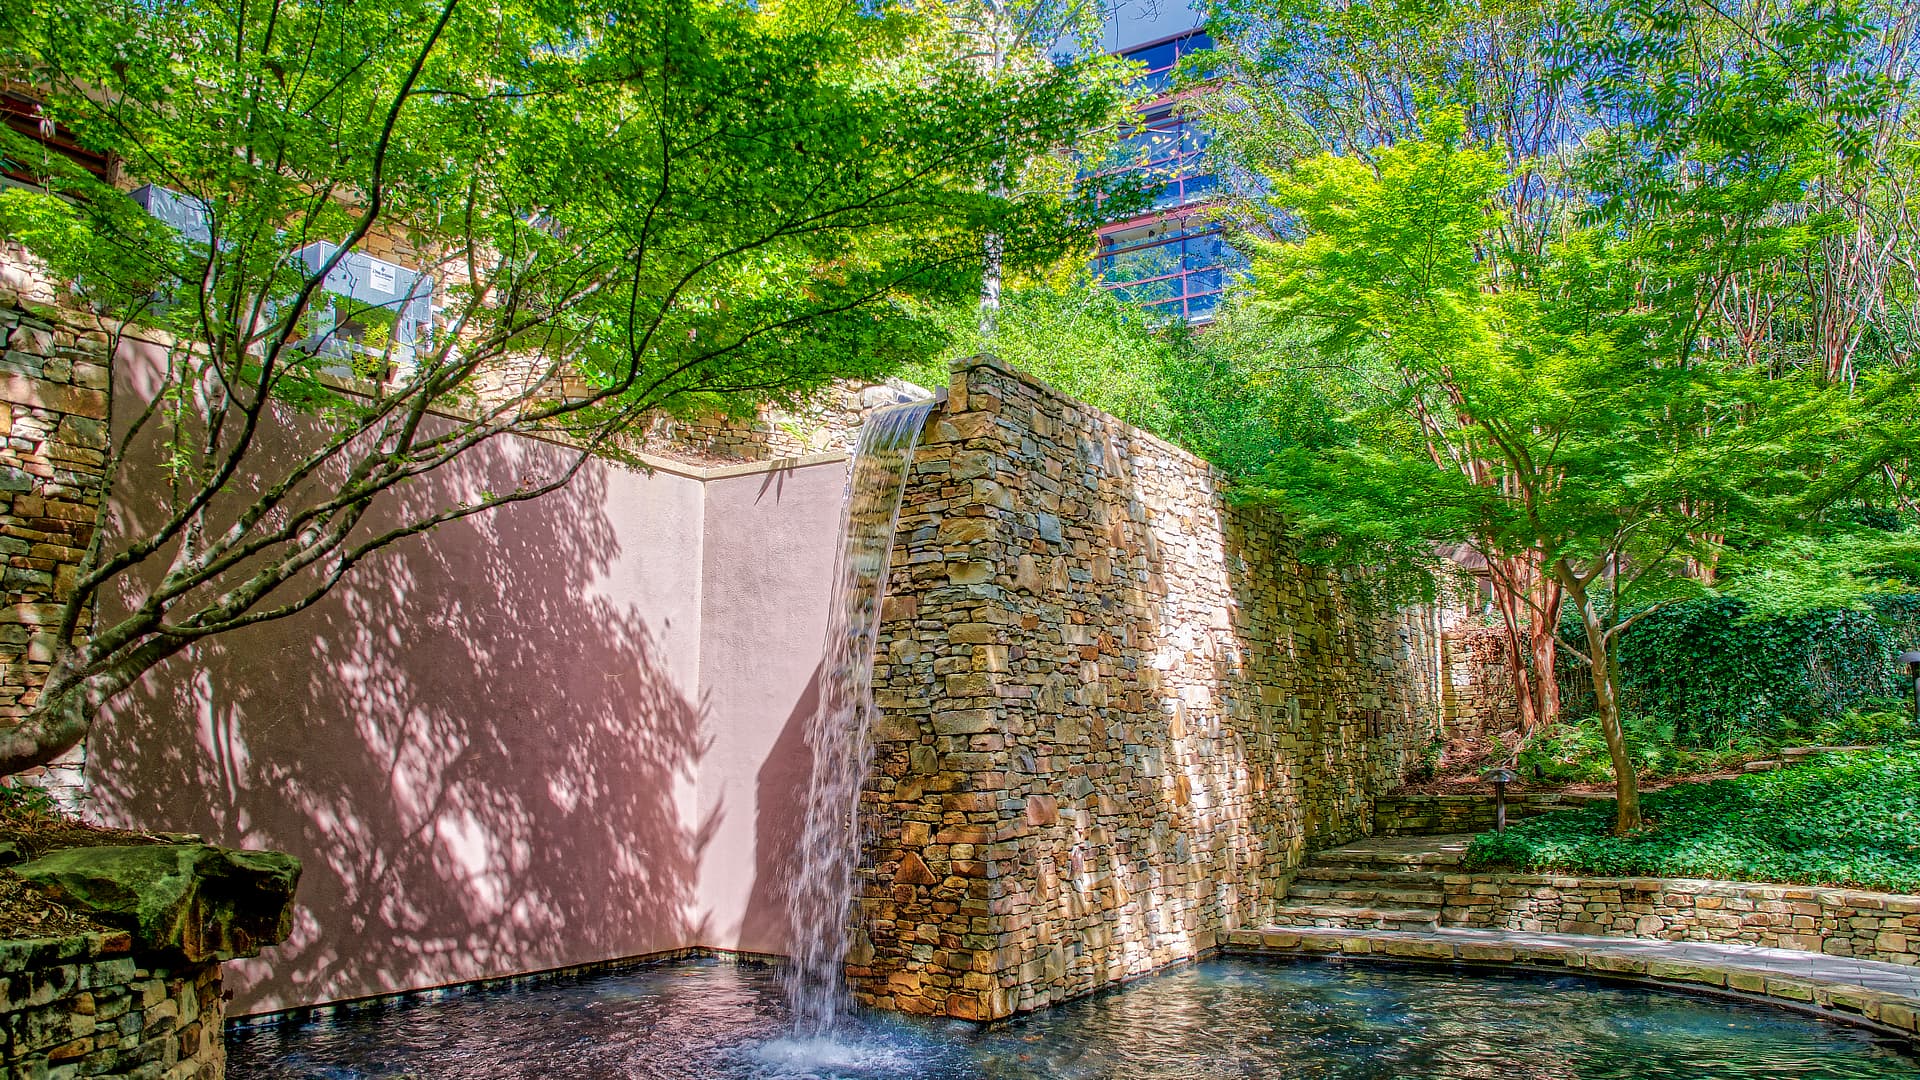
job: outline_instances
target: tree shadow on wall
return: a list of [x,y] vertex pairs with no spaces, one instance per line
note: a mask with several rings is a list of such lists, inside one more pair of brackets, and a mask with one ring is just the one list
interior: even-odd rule
[[[305,861],[294,937],[259,960],[235,965],[236,1011],[253,1011],[681,947],[702,935],[694,914],[696,869],[710,826],[685,823],[678,804],[702,752],[702,707],[678,689],[661,635],[697,634],[697,625],[673,627],[627,578],[637,558],[652,571],[667,549],[626,552],[605,507],[643,481],[594,464],[563,491],[407,540],[361,564],[331,596],[302,615],[213,639],[170,661],[113,705],[91,738],[89,771],[100,817],[118,823],[201,832],[216,842],[290,850]],[[371,528],[559,463],[557,448],[524,441],[489,446],[387,497]],[[128,520],[153,512],[151,505],[120,508]],[[274,453],[291,451],[297,437],[282,435]]]

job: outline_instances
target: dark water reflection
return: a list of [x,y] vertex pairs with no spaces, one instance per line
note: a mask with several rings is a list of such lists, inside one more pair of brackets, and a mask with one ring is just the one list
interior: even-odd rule
[[1096,997],[993,1027],[866,1015],[843,1040],[788,1039],[783,1000],[771,969],[705,961],[534,987],[425,1001],[303,1026],[242,1030],[229,1037],[231,1080],[477,1080],[481,1078],[763,1078],[841,1080],[1108,1080],[1244,1078],[1499,1078],[1503,1080],[1704,1080],[1876,1080],[1920,1077],[1920,1058],[1867,1032],[1782,1010],[1572,977],[1232,959],[1190,966]]

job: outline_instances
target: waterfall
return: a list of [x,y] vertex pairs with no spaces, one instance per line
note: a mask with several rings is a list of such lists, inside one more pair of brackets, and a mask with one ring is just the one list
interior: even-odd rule
[[871,683],[874,653],[899,512],[920,429],[937,402],[926,399],[876,410],[864,424],[848,481],[843,529],[834,572],[817,710],[809,720],[806,740],[811,749],[812,771],[797,866],[789,892],[791,967],[786,976],[786,994],[797,1035],[824,1035],[852,1005],[844,977],[855,870],[863,848],[858,801],[873,760]]

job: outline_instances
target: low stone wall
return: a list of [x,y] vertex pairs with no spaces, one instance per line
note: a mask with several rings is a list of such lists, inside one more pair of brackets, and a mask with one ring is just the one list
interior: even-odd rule
[[219,1080],[224,1071],[222,963],[284,940],[292,924],[292,898],[300,873],[299,861],[280,853],[230,850],[197,843],[94,846],[58,850],[14,867],[13,872],[67,908],[114,930],[54,939],[0,941],[0,1019],[7,1076],[50,1079],[82,1076],[155,1080]]
[[1429,933],[1358,929],[1287,928],[1228,933],[1222,949],[1231,954],[1272,954],[1322,957],[1566,970],[1611,978],[1643,979],[1680,988],[1707,987],[1776,1000],[1784,1005],[1816,1008],[1856,1022],[1863,1020],[1893,1034],[1920,1037],[1920,995],[1905,981],[1862,970],[1859,966],[1782,963],[1777,953],[1752,953],[1606,938],[1457,931]]
[[133,935],[121,931],[57,939],[0,942],[0,971],[6,975],[5,1060],[8,1076],[53,1078],[79,1076],[149,1080],[216,1080],[224,1074],[223,1007],[219,961],[167,963],[135,954]]
[[1444,877],[1442,926],[1753,945],[1873,960],[1910,966],[1920,965],[1920,896],[1805,886],[1755,884],[1683,879],[1581,877],[1557,875],[1461,874]]
[[904,496],[874,675],[880,753],[863,796],[872,840],[849,974],[859,998],[874,1006],[984,1020],[1045,1006],[1207,951],[1225,930],[1264,921],[1305,852],[1369,834],[1374,798],[1393,784],[1438,729],[1436,618],[1427,608],[1363,613],[1340,574],[1297,562],[1278,516],[1228,501],[1221,476],[1190,455],[986,359],[957,369],[946,407],[932,416]]
[[878,408],[926,397],[926,390],[904,383],[869,385],[841,382],[828,386],[803,405],[788,410],[765,405],[752,417],[734,417],[713,411],[688,416],[656,415],[640,435],[640,449],[670,457],[689,457],[702,462],[753,462],[802,457],[826,452],[853,453],[866,419]]
[[[1374,801],[1375,835],[1388,836],[1436,835],[1491,831],[1495,826],[1495,797],[1490,794],[1415,795],[1383,795]],[[1566,793],[1510,793],[1507,798],[1507,815],[1509,821],[1610,800],[1612,796]]]

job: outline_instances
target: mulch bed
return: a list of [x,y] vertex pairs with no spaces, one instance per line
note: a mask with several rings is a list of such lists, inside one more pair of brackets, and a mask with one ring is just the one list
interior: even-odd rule
[[[1392,795],[1415,795],[1492,794],[1493,786],[1481,774],[1511,759],[1507,753],[1497,755],[1491,740],[1477,740],[1457,735],[1449,739],[1439,762],[1438,775],[1428,780],[1407,782],[1393,789]],[[1545,793],[1611,794],[1615,789],[1612,782],[1574,783],[1534,781],[1522,774],[1507,789],[1512,794]],[[1740,771],[1723,769],[1640,780],[1640,791],[1655,791],[1681,784],[1701,783],[1743,775]],[[1518,731],[1500,732],[1502,746],[1516,746],[1521,738]]]
[[[14,794],[11,788],[0,787],[0,862],[9,865],[39,857],[55,850],[76,847],[166,843],[184,839],[178,836],[168,836],[95,826],[67,816],[32,798]],[[84,913],[70,910],[39,889],[8,870],[0,869],[0,939],[46,938],[115,930]]]

